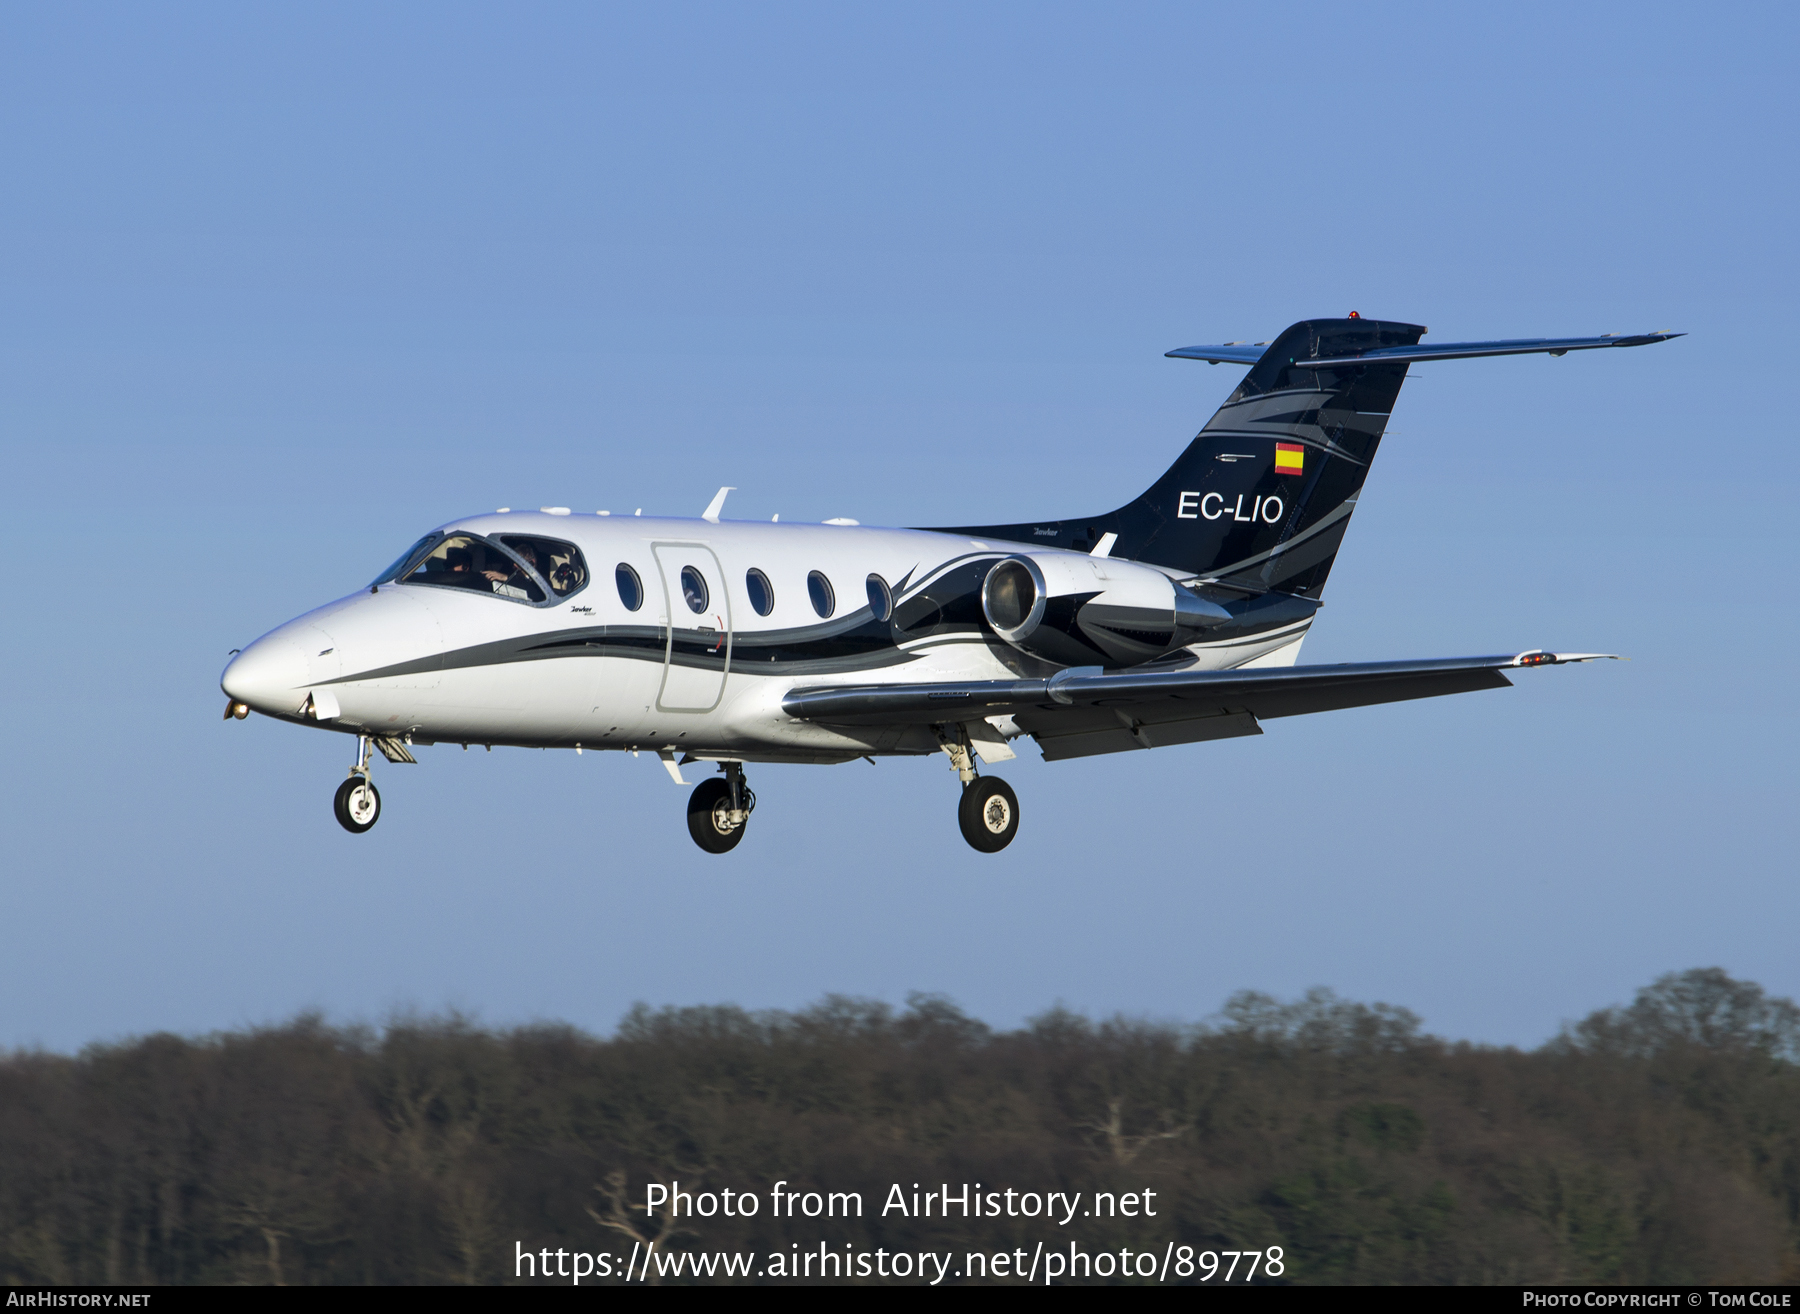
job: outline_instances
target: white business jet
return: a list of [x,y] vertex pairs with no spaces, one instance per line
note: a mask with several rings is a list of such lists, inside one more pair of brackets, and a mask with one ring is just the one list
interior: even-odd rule
[[977,851],[998,852],[1016,836],[1021,811],[1013,789],[977,766],[1011,759],[1025,736],[1051,761],[1259,734],[1270,718],[1506,686],[1510,669],[1590,660],[1603,654],[1533,652],[1483,657],[1310,666],[1294,664],[1409,365],[1432,360],[1638,346],[1679,334],[1421,345],[1423,327],[1356,317],[1299,322],[1271,342],[1182,348],[1168,356],[1251,366],[1236,390],[1170,469],[1142,496],[1110,513],[1009,525],[916,529],[722,520],[726,488],[699,519],[509,510],[455,520],[421,538],[364,589],[274,629],[234,657],[222,675],[229,719],[251,712],[356,737],[359,753],[333,804],[344,829],[365,833],[381,815],[370,749],[397,763],[415,763],[412,748],[449,743],[654,753],[679,785],[684,767],[718,766],[688,800],[688,828],[701,849],[720,854],[739,844],[756,802],[743,773],[746,763],[843,763],[866,757],[947,755],[961,778],[960,827]]

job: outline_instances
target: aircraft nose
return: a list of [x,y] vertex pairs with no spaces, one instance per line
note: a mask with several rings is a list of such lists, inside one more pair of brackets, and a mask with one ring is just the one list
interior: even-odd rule
[[294,639],[281,635],[269,635],[252,643],[229,663],[222,675],[222,688],[229,698],[266,714],[285,715],[294,713],[304,697],[304,687],[310,682],[311,672],[307,654]]

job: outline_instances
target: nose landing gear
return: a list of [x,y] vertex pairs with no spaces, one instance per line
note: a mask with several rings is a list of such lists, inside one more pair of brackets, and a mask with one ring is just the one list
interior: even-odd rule
[[338,788],[334,797],[334,813],[340,825],[353,834],[362,834],[373,827],[380,815],[380,797],[370,778],[370,740],[368,736],[358,736],[358,763],[350,769],[348,777]]
[[745,782],[741,762],[721,763],[725,778],[705,781],[696,788],[690,797],[687,810],[688,827],[696,844],[708,853],[721,854],[732,850],[742,839],[749,816],[755,806],[755,797]]

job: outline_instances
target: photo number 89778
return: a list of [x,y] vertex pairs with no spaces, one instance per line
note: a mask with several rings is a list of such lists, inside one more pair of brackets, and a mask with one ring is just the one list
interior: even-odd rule
[[1185,1278],[1199,1274],[1203,1282],[1219,1278],[1226,1283],[1233,1280],[1254,1281],[1259,1269],[1264,1277],[1279,1277],[1284,1274],[1283,1249],[1276,1245],[1261,1251],[1196,1251],[1190,1246],[1181,1246],[1175,1252],[1173,1270],[1176,1276]]

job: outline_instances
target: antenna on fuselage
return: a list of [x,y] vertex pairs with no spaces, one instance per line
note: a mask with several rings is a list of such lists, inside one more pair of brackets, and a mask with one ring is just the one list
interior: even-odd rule
[[719,523],[719,517],[729,492],[735,490],[734,485],[720,488],[702,515],[704,521],[715,524]]

